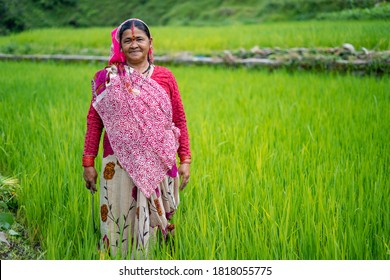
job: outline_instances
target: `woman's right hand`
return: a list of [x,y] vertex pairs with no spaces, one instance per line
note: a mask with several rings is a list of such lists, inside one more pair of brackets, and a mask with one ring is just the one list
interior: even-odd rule
[[92,166],[90,167],[84,167],[84,172],[83,176],[86,182],[86,188],[90,190],[93,193],[97,191],[96,186],[97,175],[98,176],[96,169]]

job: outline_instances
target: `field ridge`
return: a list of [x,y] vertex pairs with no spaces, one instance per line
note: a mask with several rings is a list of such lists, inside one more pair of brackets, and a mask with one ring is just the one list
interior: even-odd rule
[[[154,57],[155,63],[170,64],[197,65],[209,65],[242,66],[256,68],[268,68],[273,69],[280,68],[345,72],[346,71],[358,71],[361,73],[374,73],[379,74],[389,72],[390,68],[390,50],[386,51],[374,51],[363,48],[359,52],[350,44],[343,44],[342,48],[290,48],[286,49],[276,48],[259,48],[257,45],[248,51],[242,48],[237,51],[226,50],[222,52],[212,55],[194,55],[190,52],[180,52],[172,54],[156,56]],[[81,55],[57,54],[49,54],[43,55],[35,54],[25,55],[0,53],[0,60],[10,60],[21,61],[25,60],[44,61],[89,62],[107,62],[108,56]]]

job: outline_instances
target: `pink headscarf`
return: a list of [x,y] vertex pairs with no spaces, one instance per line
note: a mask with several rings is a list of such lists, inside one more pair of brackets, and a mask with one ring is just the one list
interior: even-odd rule
[[[112,40],[112,42],[110,52],[109,65],[116,63],[125,63],[126,59],[125,55],[122,51],[121,53],[121,48],[119,34],[120,31],[122,26],[127,22],[131,20],[136,21],[138,21],[144,24],[149,31],[151,38],[152,38],[150,31],[150,30],[147,24],[141,20],[136,18],[132,18],[125,21],[116,28],[112,30],[111,34]],[[149,51],[148,55],[148,59],[150,63],[153,63],[153,49],[151,45]]]

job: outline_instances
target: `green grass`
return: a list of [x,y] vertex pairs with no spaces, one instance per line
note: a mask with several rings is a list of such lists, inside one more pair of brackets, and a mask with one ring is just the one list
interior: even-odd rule
[[[171,67],[178,80],[187,114],[193,157],[191,182],[181,194],[181,204],[174,220],[177,228],[174,254],[164,247],[154,255],[159,259],[390,259],[389,241],[389,167],[390,97],[388,91],[389,77],[360,77],[345,75],[275,72],[203,67]],[[84,187],[81,163],[86,115],[90,99],[90,78],[102,65],[0,62],[0,173],[19,177],[21,186],[19,215],[28,227],[30,237],[41,242],[44,257],[48,259],[98,259],[95,236],[92,231],[90,194]],[[99,203],[95,200],[95,214]]]
[[[254,25],[243,25],[211,27],[164,27],[152,26],[151,31],[154,38],[154,46],[156,54],[162,54],[183,51],[189,51],[195,54],[210,54],[227,49],[234,50],[241,48],[249,49],[257,45],[261,47],[278,47],[282,48],[299,47],[338,47],[345,43],[351,43],[358,49],[364,47],[368,49],[381,50],[390,49],[390,32],[388,21],[308,21],[304,22],[293,22],[265,23]],[[54,27],[53,29],[33,30],[13,35],[0,37],[0,52],[7,53],[29,54],[33,53],[44,54],[60,53],[69,54],[79,54],[108,55],[111,41],[110,34],[111,28],[60,29]]]

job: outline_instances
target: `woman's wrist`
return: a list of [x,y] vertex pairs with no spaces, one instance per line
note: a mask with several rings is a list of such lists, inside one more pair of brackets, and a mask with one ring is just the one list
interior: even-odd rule
[[85,167],[94,167],[94,161],[95,157],[93,156],[88,156],[84,155],[82,159],[82,166]]
[[186,155],[184,156],[180,156],[180,164],[191,164],[191,156]]

